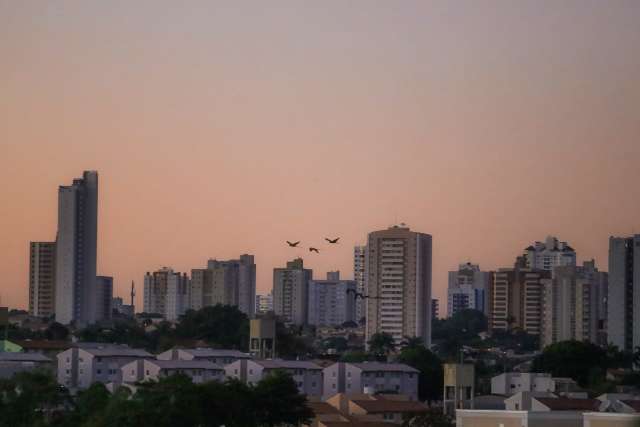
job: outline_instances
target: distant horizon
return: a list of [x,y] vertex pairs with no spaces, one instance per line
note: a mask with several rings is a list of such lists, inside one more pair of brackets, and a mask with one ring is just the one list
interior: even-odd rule
[[[272,269],[300,255],[318,278],[330,269],[352,278],[353,247],[366,241],[367,233],[402,222],[433,237],[433,290],[444,314],[448,271],[469,260],[488,271],[510,266],[525,247],[552,234],[575,248],[579,263],[594,258],[599,269],[607,271],[608,236],[627,236],[640,231],[640,83],[640,2],[629,0],[507,1],[407,1],[395,3],[369,1],[305,3],[287,0],[278,3],[229,1],[176,3],[141,0],[136,2],[0,1],[0,160],[0,237],[0,257],[4,273],[0,305],[27,308],[29,242],[55,240],[58,186],[92,169],[100,172],[98,255],[98,274],[114,276],[114,296],[126,295],[132,279],[140,291],[144,273],[166,265],[184,273],[205,265],[208,258],[229,259],[248,252],[256,256],[258,293],[272,288]],[[286,240],[303,240],[300,250],[288,248]],[[327,247],[323,238],[341,236],[339,244]],[[307,245],[320,245],[320,254],[305,253]]]

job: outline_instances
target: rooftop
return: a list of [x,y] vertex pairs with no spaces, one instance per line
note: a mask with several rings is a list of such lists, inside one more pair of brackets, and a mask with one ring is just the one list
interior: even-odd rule
[[349,364],[364,371],[376,371],[397,372],[401,372],[418,373],[418,370],[405,364],[393,363],[369,362],[365,362],[361,363],[351,363]]
[[286,360],[275,359],[271,360],[256,360],[254,361],[267,369],[303,369],[322,370],[322,368],[316,364],[312,362],[306,361],[292,361]]
[[197,348],[193,349],[178,349],[187,352],[191,354],[195,357],[227,357],[246,358],[250,358],[250,355],[237,350],[222,349],[206,348]]
[[84,348],[83,350],[95,356],[100,357],[131,357],[150,358],[154,357],[149,353],[140,349],[134,349],[126,347],[125,348],[119,347],[102,347],[98,348]]
[[368,413],[412,413],[427,412],[428,408],[423,404],[415,401],[399,400],[393,400],[381,398],[368,400],[353,400],[353,403],[361,407]]
[[162,369],[193,369],[216,370],[223,370],[225,369],[221,366],[213,363],[209,361],[193,360],[150,360],[149,362],[154,364]]
[[556,411],[598,411],[602,402],[596,399],[581,399],[560,397],[558,398],[539,397],[534,399],[546,406],[551,410]]
[[36,353],[7,352],[0,352],[0,362],[51,362],[51,359],[43,355]]

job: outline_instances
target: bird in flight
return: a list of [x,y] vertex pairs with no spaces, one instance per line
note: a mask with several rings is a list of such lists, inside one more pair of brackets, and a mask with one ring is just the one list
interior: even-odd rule
[[300,242],[301,241],[294,242],[286,241],[289,246],[292,247],[297,247]]
[[339,242],[340,237],[333,239],[325,238],[325,240],[331,244],[335,244]]
[[307,250],[309,250],[309,252],[314,252],[319,253],[319,250],[317,248],[311,247]]

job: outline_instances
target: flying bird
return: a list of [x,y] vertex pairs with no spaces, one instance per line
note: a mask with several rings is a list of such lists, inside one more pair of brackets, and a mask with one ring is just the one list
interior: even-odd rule
[[294,242],[286,241],[289,246],[292,247],[297,247],[299,245],[300,241]]
[[307,250],[309,250],[309,252],[314,252],[319,253],[319,250],[317,248],[311,247]]
[[325,238],[325,240],[331,244],[335,244],[339,242],[340,237],[333,239]]

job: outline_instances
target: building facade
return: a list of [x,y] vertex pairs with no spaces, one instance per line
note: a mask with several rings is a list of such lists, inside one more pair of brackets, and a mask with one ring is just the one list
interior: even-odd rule
[[59,186],[58,199],[58,227],[56,243],[56,273],[55,312],[57,321],[64,324],[74,322],[78,325],[86,325],[94,323],[97,311],[96,282],[97,234],[98,198],[98,173],[94,171],[85,171],[82,178],[74,179],[71,186]]
[[174,272],[170,267],[164,267],[159,270],[152,273],[147,272],[144,278],[144,313],[150,313],[161,314],[165,320],[174,321],[178,319],[181,315],[185,313],[189,306],[190,297],[190,293],[189,279],[185,273]]
[[335,326],[340,325],[346,322],[354,322],[357,320],[356,315],[356,299],[355,294],[357,286],[355,281],[351,280],[340,280],[339,272],[328,272],[326,280],[310,280],[308,294],[308,324],[318,326]]
[[250,360],[240,360],[225,366],[226,377],[237,379],[250,385],[255,385],[271,373],[275,371],[284,371],[291,375],[300,393],[312,397],[322,397],[322,368],[314,363],[307,361],[290,361],[278,359],[266,360]]
[[366,340],[376,333],[389,333],[398,343],[406,336],[423,338],[426,347],[431,345],[431,324],[432,320],[431,307],[432,245],[432,239],[430,235],[411,231],[408,227],[401,225],[388,228],[390,229],[370,233],[368,237],[366,258],[367,298],[366,303],[367,307]]
[[55,266],[56,242],[30,242],[30,249],[29,276],[29,313],[31,316],[44,317],[52,316],[55,312]]
[[205,360],[166,360],[144,359],[138,359],[121,367],[122,382],[130,384],[134,384],[137,382],[153,380],[155,381],[173,375],[179,374],[187,376],[196,384],[212,381],[223,382],[225,377],[224,367]]
[[308,319],[308,290],[309,282],[312,278],[312,270],[304,268],[303,259],[299,258],[292,261],[288,262],[286,268],[278,268],[274,269],[273,278],[273,299],[274,311],[276,315],[284,319],[285,322],[300,325],[306,324]]
[[256,314],[265,314],[273,311],[273,296],[271,292],[263,295],[256,295],[256,311],[255,309]]
[[[366,285],[366,246],[354,246],[354,269],[353,276],[356,283],[356,289],[359,294],[365,295],[367,294]],[[364,299],[360,298],[356,300],[356,312],[355,317],[357,322],[360,323],[362,319],[366,317],[366,303]]]
[[532,245],[526,248],[523,256],[526,268],[533,269],[552,271],[555,266],[576,266],[576,254],[573,248],[569,246],[566,242],[559,241],[556,237],[548,236],[544,242],[536,242]]
[[491,285],[492,273],[481,271],[478,265],[467,262],[459,265],[458,271],[449,271],[448,281],[447,304],[448,316],[452,316],[461,310],[470,309],[481,311],[486,315],[490,314],[489,297],[489,289]]
[[96,306],[96,321],[107,321],[112,319],[113,303],[113,278],[106,276],[96,276],[96,293],[98,302]]
[[640,234],[632,237],[610,237],[609,244],[609,274],[607,332],[609,343],[616,345],[621,350],[633,351],[636,347],[640,346]]

